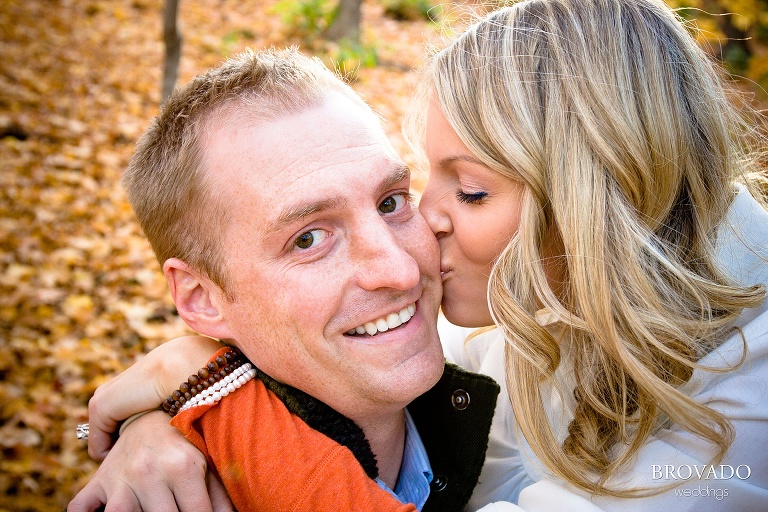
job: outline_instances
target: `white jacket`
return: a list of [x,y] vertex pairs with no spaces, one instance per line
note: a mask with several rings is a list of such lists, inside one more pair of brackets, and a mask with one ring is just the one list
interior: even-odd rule
[[[582,511],[600,509],[608,511],[768,511],[768,304],[767,300],[760,307],[744,311],[736,322],[748,343],[748,358],[738,369],[724,373],[697,370],[682,389],[692,397],[729,418],[735,430],[735,439],[722,464],[713,472],[705,467],[713,452],[707,443],[676,427],[664,430],[649,440],[638,454],[635,463],[614,481],[626,486],[659,486],[685,480],[682,484],[657,496],[637,499],[579,496],[549,475],[523,438],[518,438],[514,418],[504,384],[504,342],[498,329],[479,335],[465,344],[466,337],[472,330],[452,326],[442,317],[439,326],[446,356],[449,360],[476,372],[487,374],[502,384],[485,465],[469,507],[473,510],[492,502],[504,501],[518,503],[520,507],[499,503],[489,506],[484,512],[513,510],[538,511]],[[722,267],[738,282],[745,285],[761,283],[768,285],[768,214],[742,186],[739,191],[718,234],[718,256]],[[562,441],[573,414],[572,400],[548,388],[544,393],[552,430]],[[744,340],[736,333],[699,362],[706,367],[725,368],[739,362]],[[566,350],[555,376],[563,389],[572,389]],[[554,320],[541,313],[538,318],[545,326]]]

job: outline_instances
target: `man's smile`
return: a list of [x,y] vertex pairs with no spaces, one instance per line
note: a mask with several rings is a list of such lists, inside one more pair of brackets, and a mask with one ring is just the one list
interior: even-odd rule
[[388,330],[396,328],[408,322],[414,315],[416,308],[415,303],[409,305],[397,312],[390,313],[386,316],[368,322],[347,331],[346,335],[366,335],[373,336],[380,332],[384,332]]

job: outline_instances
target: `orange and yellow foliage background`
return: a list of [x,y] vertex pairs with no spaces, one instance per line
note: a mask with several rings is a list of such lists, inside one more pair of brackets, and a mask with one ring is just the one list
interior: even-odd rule
[[[138,136],[158,110],[162,62],[162,2],[158,0],[0,0],[0,450],[0,510],[27,511],[61,510],[97,467],[74,434],[76,424],[87,420],[87,402],[96,387],[162,341],[187,331],[175,312],[158,266],[119,187],[119,178]],[[289,35],[282,19],[272,9],[275,0],[182,0],[180,10],[184,39],[179,83],[243,48],[307,43],[297,35]],[[398,132],[426,41],[437,41],[442,31],[424,21],[399,22],[385,17],[380,0],[366,0],[363,5],[363,40],[377,51],[377,66],[359,68],[354,86],[389,122],[387,129],[397,148],[405,150]],[[755,91],[757,102],[768,98],[757,85],[768,86],[766,0],[687,0],[675,4],[712,12],[735,12],[734,23],[750,37],[751,60],[739,55],[726,56],[733,71],[747,78],[744,87]],[[688,8],[686,16],[701,18],[702,38],[712,48],[722,47],[722,33],[716,18]],[[446,20],[478,5],[443,4]],[[333,45],[315,43],[310,49],[333,54]]]

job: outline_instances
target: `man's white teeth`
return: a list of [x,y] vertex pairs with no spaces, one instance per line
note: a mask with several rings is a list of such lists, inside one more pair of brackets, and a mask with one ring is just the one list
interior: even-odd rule
[[379,332],[384,332],[390,329],[393,329],[409,321],[415,312],[415,304],[411,304],[397,313],[392,313],[383,318],[378,319],[364,324],[348,331],[347,334],[351,335],[358,334],[367,334],[372,336]]

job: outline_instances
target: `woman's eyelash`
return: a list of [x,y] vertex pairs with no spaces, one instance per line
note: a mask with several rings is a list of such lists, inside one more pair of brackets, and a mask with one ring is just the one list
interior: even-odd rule
[[464,203],[471,204],[477,204],[487,197],[487,192],[481,192],[473,193],[469,194],[462,191],[457,191],[456,196],[459,201]]

